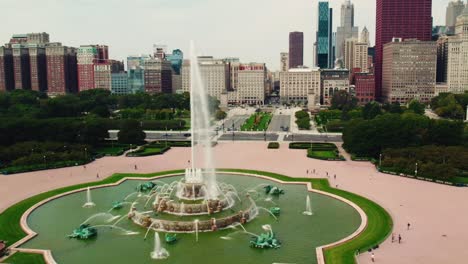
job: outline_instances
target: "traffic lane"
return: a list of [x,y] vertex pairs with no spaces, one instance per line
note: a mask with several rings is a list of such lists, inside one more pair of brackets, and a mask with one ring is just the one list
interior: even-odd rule
[[267,133],[266,135],[264,134],[259,133],[255,134],[239,133],[226,133],[219,137],[218,141],[277,141],[279,136],[278,134]]
[[230,129],[232,129],[233,125],[235,130],[240,130],[241,127],[250,116],[248,115],[235,115],[227,120],[224,124],[224,128],[225,130]]
[[294,134],[293,137],[290,133],[290,135],[285,136],[284,141],[305,142],[313,141],[320,142],[343,142],[342,140],[342,136],[338,135],[314,135]]
[[268,131],[282,132],[286,132],[290,130],[291,115],[274,115],[268,128]]

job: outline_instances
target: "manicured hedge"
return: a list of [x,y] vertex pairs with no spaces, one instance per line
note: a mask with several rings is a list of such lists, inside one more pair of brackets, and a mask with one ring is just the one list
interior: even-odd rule
[[309,142],[293,142],[295,143],[290,143],[289,146],[290,149],[309,149],[311,147],[311,143]]
[[163,154],[169,150],[170,149],[169,145],[168,147],[162,146],[143,146],[138,150],[131,152],[126,155],[129,157],[144,157],[148,156],[159,155]]
[[280,148],[280,144],[277,142],[270,142],[268,145],[268,149],[278,149]]

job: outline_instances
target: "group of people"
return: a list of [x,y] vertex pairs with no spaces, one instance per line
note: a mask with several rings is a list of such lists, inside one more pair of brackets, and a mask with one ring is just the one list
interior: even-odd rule
[[[314,169],[310,169],[312,170],[307,169],[306,172],[307,175],[309,175],[309,173],[312,174],[316,174],[316,170]],[[327,178],[330,178],[329,174],[327,171],[326,174]],[[337,177],[335,173],[334,176],[335,181]]]
[[[395,243],[397,240],[399,245],[400,244],[402,243],[402,238],[401,233],[400,235],[399,233],[397,238],[394,232],[393,234],[392,232],[391,243]],[[372,262],[375,262],[375,254],[372,250],[371,252],[371,258]],[[411,224],[409,223],[407,223],[407,230],[410,230]]]

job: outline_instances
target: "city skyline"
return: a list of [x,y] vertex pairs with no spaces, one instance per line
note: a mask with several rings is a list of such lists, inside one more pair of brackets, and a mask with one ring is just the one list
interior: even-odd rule
[[[262,0],[249,4],[250,9],[245,9],[244,0],[234,2],[222,2],[211,0],[200,1],[195,4],[185,0],[173,1],[162,0],[158,1],[138,0],[129,3],[121,2],[113,7],[113,13],[103,12],[111,1],[102,1],[95,3],[89,0],[70,1],[48,0],[39,2],[27,0],[32,8],[20,12],[7,12],[18,8],[18,1],[6,0],[3,7],[7,21],[15,21],[14,27],[1,27],[0,32],[0,43],[7,43],[13,33],[49,32],[52,41],[59,41],[65,45],[75,47],[88,44],[101,44],[109,46],[110,57],[119,60],[125,59],[130,55],[148,54],[152,52],[153,44],[164,44],[170,50],[179,48],[188,53],[189,40],[194,39],[201,54],[219,57],[238,57],[244,61],[265,62],[271,70],[279,69],[280,52],[288,51],[288,34],[292,31],[304,31],[304,65],[313,67],[313,46],[315,39],[318,1],[298,0],[295,5],[283,6],[283,2],[276,0],[267,2]],[[375,45],[375,0],[370,0],[351,1],[355,4],[355,24],[361,28],[365,26],[370,30],[371,45]],[[445,24],[445,8],[450,0],[433,1],[434,25]],[[344,0],[330,1],[330,7],[334,9],[334,32],[340,21],[340,7]],[[93,14],[101,18],[89,19]],[[244,18],[240,21],[239,14]],[[162,27],[157,25],[167,23]],[[42,15],[47,12],[47,16]]]

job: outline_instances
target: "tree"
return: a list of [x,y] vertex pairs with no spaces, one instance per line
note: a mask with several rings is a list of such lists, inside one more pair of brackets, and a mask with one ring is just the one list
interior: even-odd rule
[[414,99],[409,103],[408,108],[408,110],[410,110],[417,114],[423,115],[425,112],[425,105]]
[[369,102],[364,106],[362,115],[364,119],[370,120],[368,119],[373,119],[377,116],[382,114],[382,110],[379,104],[375,102]]
[[227,113],[221,110],[217,110],[215,116],[216,119],[218,120],[222,120],[226,118],[227,117]]
[[347,91],[341,90],[333,95],[331,102],[331,109],[336,109],[349,112],[348,111],[352,110],[357,107],[357,105],[358,101],[356,97],[351,96]]
[[118,133],[118,140],[120,143],[129,144],[139,144],[143,143],[146,137],[146,135],[140,126],[139,122],[136,120],[125,120],[122,124],[122,125],[119,132]]

